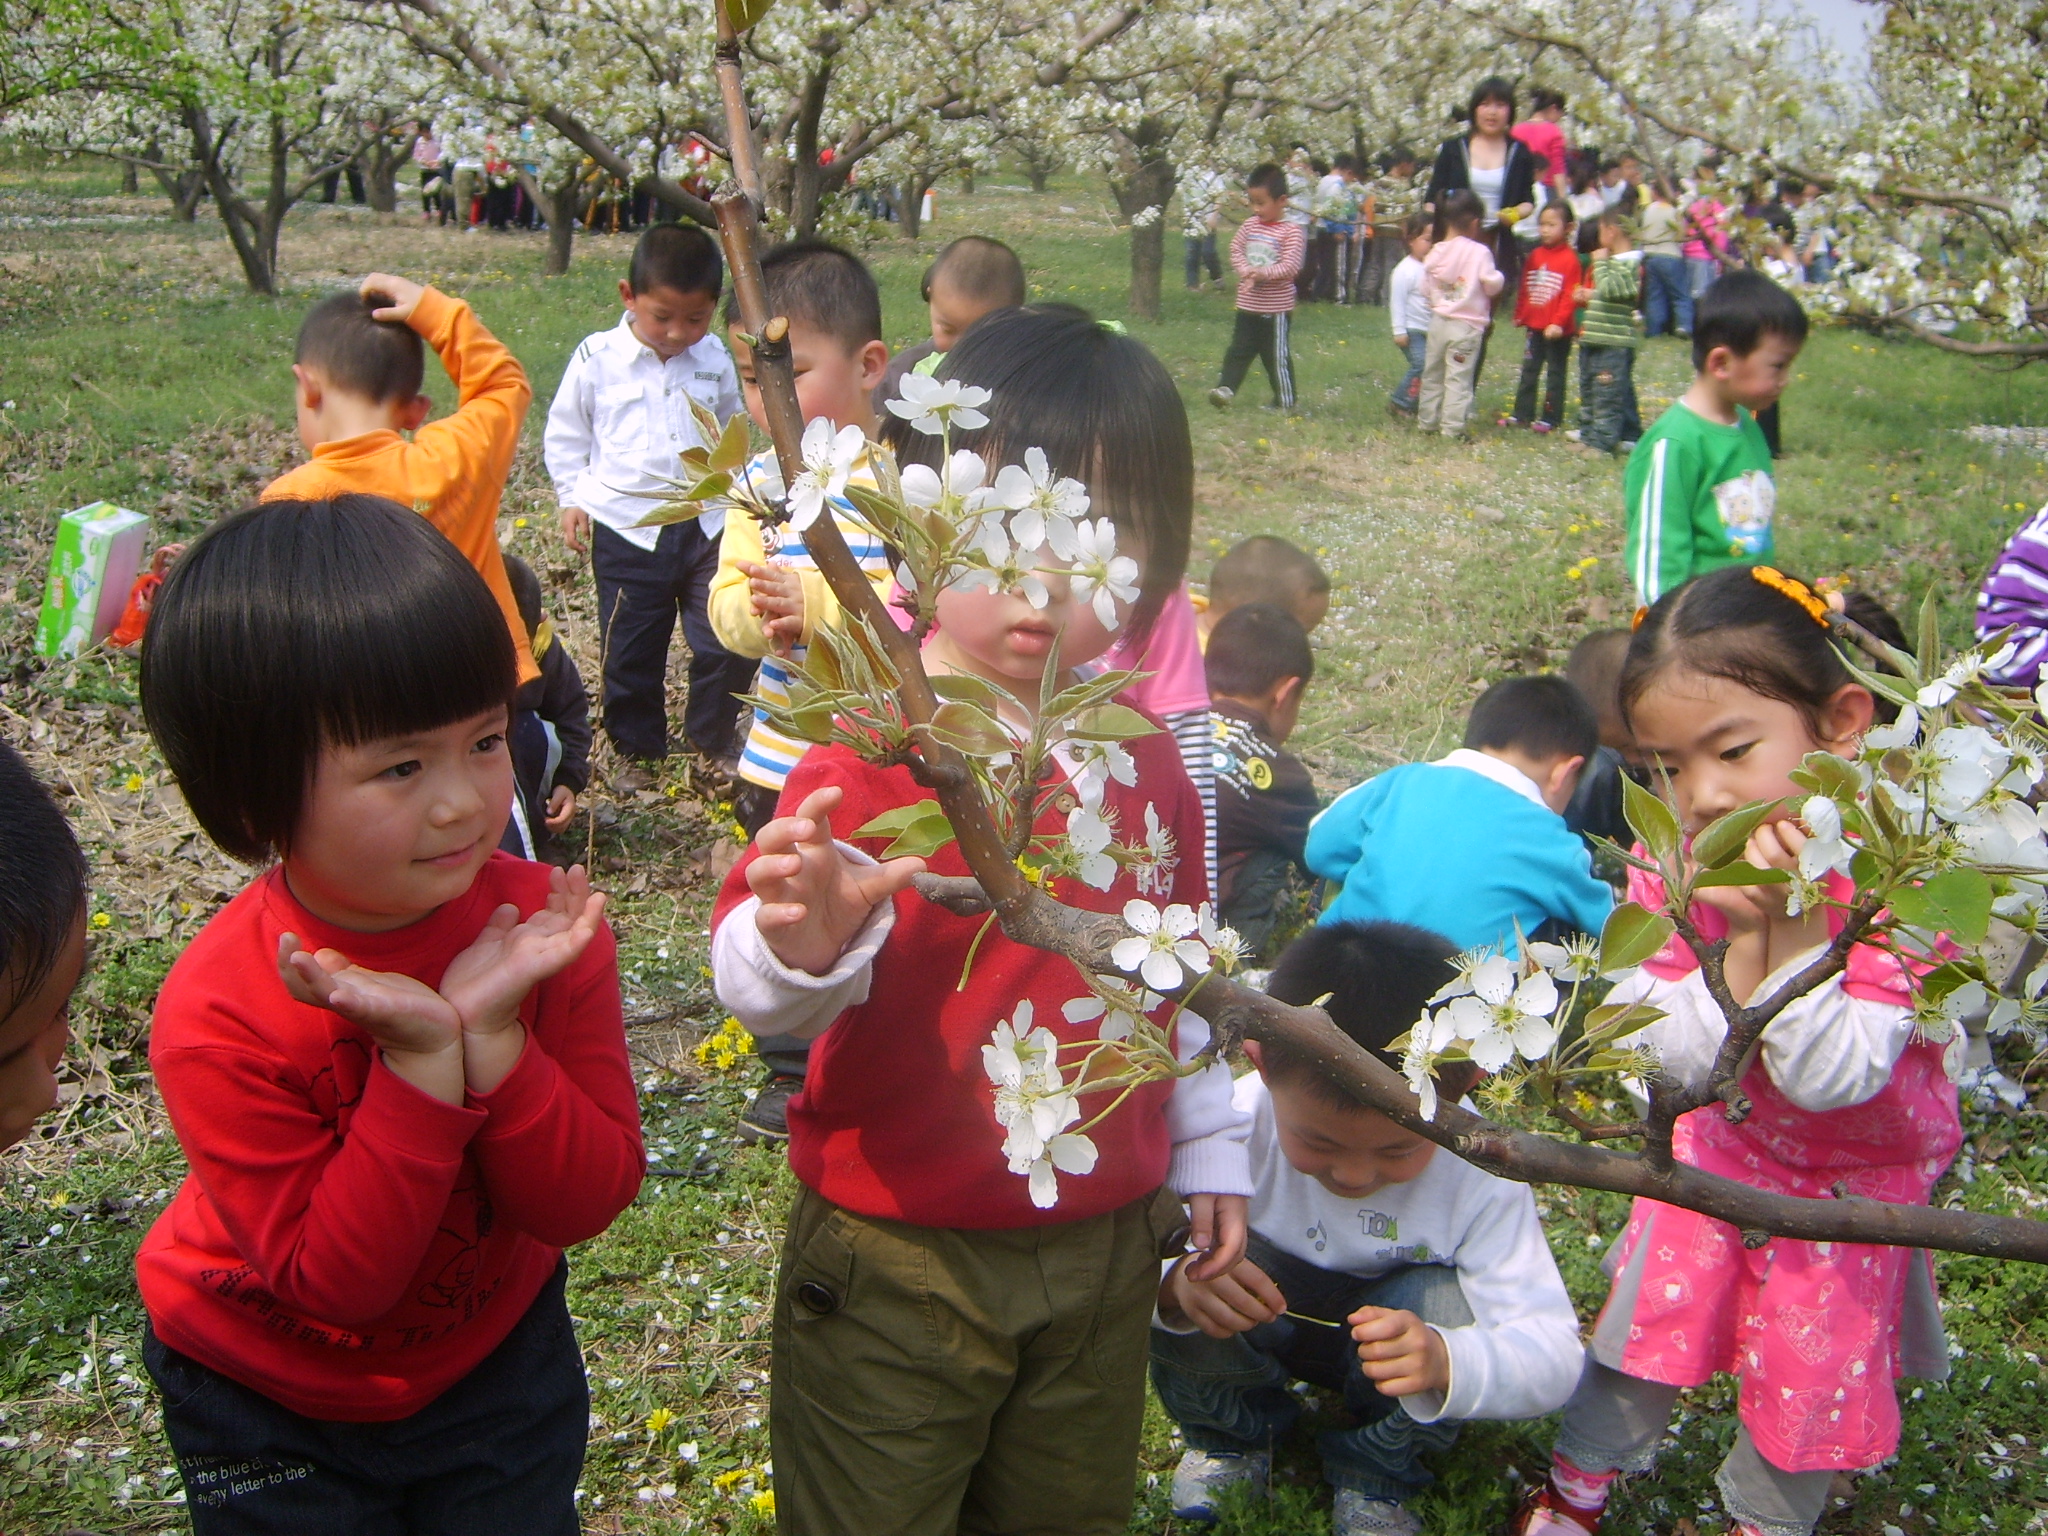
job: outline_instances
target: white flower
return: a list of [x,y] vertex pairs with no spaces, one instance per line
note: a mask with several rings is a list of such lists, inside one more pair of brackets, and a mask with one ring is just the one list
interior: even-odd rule
[[1554,981],[1543,970],[1517,982],[1517,966],[1497,955],[1480,964],[1472,975],[1473,995],[1456,997],[1445,1010],[1456,1024],[1460,1038],[1467,1040],[1470,1058],[1489,1073],[1507,1065],[1518,1051],[1532,1061],[1545,1055],[1557,1039],[1557,1028],[1549,1017],[1560,1001]]
[[1049,543],[1056,557],[1072,561],[1079,550],[1074,521],[1084,516],[1090,504],[1086,490],[1079,482],[1069,478],[1054,478],[1044,451],[1034,446],[1026,450],[1024,466],[1005,466],[997,474],[990,497],[992,504],[1011,510],[1010,527],[1020,547],[1033,551]]
[[1939,762],[1928,795],[1935,813],[1951,821],[1967,814],[2004,775],[2011,754],[1986,729],[1976,726],[1950,726],[1937,733],[1928,745]]
[[1154,804],[1148,802],[1145,808],[1145,846],[1151,861],[1154,865],[1166,865],[1175,859],[1176,845],[1173,831],[1161,822]]
[[1183,904],[1171,904],[1163,910],[1148,902],[1134,898],[1124,907],[1123,918],[1135,935],[1117,941],[1112,949],[1112,960],[1123,972],[1138,972],[1149,987],[1163,991],[1180,984],[1182,964],[1198,974],[1207,970],[1211,961],[1207,948],[1193,937],[1200,923],[1194,911]]
[[1598,940],[1576,936],[1564,945],[1533,940],[1525,946],[1524,953],[1553,974],[1574,982],[1590,979],[1598,973]]
[[1438,1107],[1438,1099],[1430,1052],[1424,1048],[1427,1019],[1418,1022],[1403,1060],[1403,1073],[1419,1101],[1421,1117],[1426,1121],[1433,1121]]
[[1956,837],[1979,864],[2024,868],[2039,871],[2048,870],[2048,845],[2036,810],[2019,801],[2010,800],[1986,809],[1969,824],[1955,826]]
[[[1098,1038],[1105,1041],[1114,1041],[1127,1038],[1136,1030],[1138,1005],[1157,1006],[1158,998],[1148,991],[1136,998],[1120,989],[1117,995],[1127,1001],[1113,1005],[1100,996],[1094,995],[1074,999],[1063,1005],[1062,1013],[1067,1022],[1077,1024],[1100,1018]],[[1115,985],[1114,978],[1105,978],[1111,985]]]
[[[1082,756],[1071,782],[1078,799],[1085,805],[1099,805],[1108,781],[1113,780],[1128,787],[1136,784],[1135,760],[1120,742],[1090,742],[1079,745]],[[1075,728],[1076,722],[1069,721],[1069,731]]]
[[1501,957],[1484,948],[1465,951],[1453,961],[1456,974],[1426,1001],[1431,1005],[1474,991],[1474,979],[1482,966]]
[[1799,853],[1798,867],[1801,880],[1816,881],[1827,871],[1846,871],[1857,849],[1844,838],[1840,807],[1829,797],[1816,795],[1808,798],[1801,807],[1801,818],[1811,834]]
[[866,446],[866,437],[858,426],[850,425],[835,431],[829,419],[821,417],[808,424],[801,442],[804,467],[787,492],[792,526],[800,533],[812,524],[831,499],[841,496],[849,473]]
[[1919,717],[1916,709],[1910,705],[1903,707],[1892,725],[1874,726],[1864,734],[1864,743],[1869,748],[1887,751],[1910,746],[1917,738],[1919,730]]
[[1018,1002],[1013,1021],[1000,1022],[991,1035],[991,1043],[981,1047],[985,1072],[997,1088],[1027,1097],[1038,1092],[1057,1092],[1063,1086],[1057,1062],[1058,1040],[1048,1028],[1032,1029],[1033,1004],[1026,998]]
[[1988,670],[1995,672],[2010,659],[2016,648],[2010,643],[1988,658],[1975,649],[1958,655],[1945,672],[1938,678],[1922,687],[1915,698],[1921,707],[1937,707],[1951,701],[1960,691],[1979,678]]
[[980,456],[968,450],[955,450],[938,470],[922,464],[908,465],[900,472],[904,499],[910,505],[928,509],[939,506],[946,497],[956,498],[971,510],[977,510],[980,498],[974,494],[982,489],[986,476],[986,463]]
[[1118,871],[1118,862],[1106,851],[1113,838],[1113,823],[1095,807],[1084,802],[1071,813],[1067,822],[1068,845],[1078,858],[1077,875],[1083,882],[1096,889],[1106,891],[1114,884]]
[[1079,1110],[1071,1095],[1061,1095],[1035,1104],[1029,1124],[1013,1127],[1003,1146],[1011,1172],[1027,1176],[1033,1205],[1044,1210],[1056,1205],[1058,1195],[1056,1171],[1081,1176],[1092,1172],[1099,1154],[1093,1140],[1084,1134],[1066,1132],[1064,1128],[1079,1119]]
[[1204,902],[1198,910],[1197,932],[1200,940],[1209,949],[1213,962],[1227,974],[1232,973],[1248,954],[1248,948],[1242,936],[1232,927],[1217,923],[1211,903]]
[[887,409],[923,433],[936,435],[949,428],[976,429],[986,425],[988,418],[979,408],[991,399],[990,391],[983,387],[965,385],[956,380],[940,380],[909,372],[901,380],[901,398],[887,402]]
[[1077,602],[1092,601],[1096,615],[1106,629],[1115,629],[1119,622],[1117,603],[1130,603],[1138,594],[1139,567],[1133,559],[1115,554],[1115,529],[1108,517],[1077,523],[1072,590]]

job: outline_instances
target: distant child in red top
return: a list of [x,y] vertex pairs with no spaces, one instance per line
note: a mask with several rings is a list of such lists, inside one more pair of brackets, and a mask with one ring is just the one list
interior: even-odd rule
[[[1068,1044],[1099,1039],[1099,1020],[1064,1012],[1079,986],[1071,964],[907,890],[924,859],[875,860],[888,838],[839,841],[880,813],[932,798],[902,766],[879,766],[833,744],[811,748],[791,774],[775,818],[728,880],[713,921],[717,994],[755,1033],[816,1036],[805,1086],[788,1107],[790,1165],[801,1183],[788,1223],[776,1306],[771,1407],[777,1515],[785,1532],[947,1536],[962,1529],[1114,1536],[1127,1530],[1143,1409],[1147,1336],[1163,1251],[1191,1236],[1203,1274],[1227,1272],[1242,1252],[1248,1172],[1226,1068],[1141,1086],[1089,1131],[1100,1153],[1089,1172],[1066,1168],[1050,1206],[1008,1165],[983,1052],[999,1020],[1027,1018]],[[953,439],[997,467],[1043,445],[1054,474],[1086,474],[1093,517],[1108,517],[1144,573],[1123,622],[1142,635],[1179,586],[1187,558],[1194,486],[1186,418],[1171,377],[1149,350],[1067,306],[1013,308],[985,317],[948,355],[937,376],[992,390],[987,426]],[[1107,651],[1114,631],[1066,570],[1046,570],[1043,607],[1014,592],[945,590],[923,657],[932,674],[979,679],[1035,701],[1049,659],[1067,674]],[[1106,889],[1058,877],[1059,899],[1094,911],[1119,912],[1132,900],[1199,905],[1207,897],[1200,804],[1168,734],[1133,739],[1128,775],[1098,775],[1102,815],[1137,833],[1155,826],[1156,863],[1118,866]],[[1184,1061],[1208,1039],[1207,1023],[1185,1012],[1172,1027]],[[906,442],[906,458],[935,465],[940,440],[923,435]],[[966,874],[957,845],[928,860],[935,873]],[[1085,771],[1072,742],[1056,752],[1070,778]],[[1111,1096],[1084,1091],[1081,1112],[1093,1115]],[[1048,810],[1038,831],[1057,835],[1064,814]]]
[[[1523,270],[1513,318],[1528,334],[1514,411],[1499,424],[1508,427],[1529,426],[1538,433],[1551,433],[1560,425],[1564,408],[1568,360],[1577,323],[1576,294],[1580,281],[1580,263],[1571,243],[1574,215],[1566,202],[1547,203],[1538,216],[1538,241]],[[1548,374],[1540,416],[1536,414],[1536,391],[1546,367]]]
[[141,690],[146,720],[201,827],[235,858],[280,860],[215,915],[169,973],[152,1020],[151,1066],[192,1173],[143,1242],[136,1269],[150,1324],[144,1343],[197,1536],[481,1531],[574,1536],[588,1392],[563,1292],[563,1248],[600,1234],[637,1193],[644,1167],[611,932],[580,866],[565,873],[496,852],[514,794],[506,731],[517,666],[502,614],[483,580],[427,521],[381,497],[343,496],[330,501],[274,502],[221,521],[190,548],[163,587],[144,644]]
[[55,1074],[69,1038],[66,1010],[84,967],[86,924],[86,865],[67,818],[14,750],[0,739],[0,798],[10,809],[0,824],[0,1152],[25,1138],[36,1119],[55,1106],[59,1094]]

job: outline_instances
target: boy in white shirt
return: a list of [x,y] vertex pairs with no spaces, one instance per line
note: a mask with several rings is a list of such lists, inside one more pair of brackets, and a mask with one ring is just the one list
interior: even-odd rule
[[[1578,1321],[1545,1240],[1529,1188],[1488,1175],[1331,1086],[1315,1065],[1247,1041],[1257,1072],[1239,1079],[1233,1102],[1248,1119],[1253,1188],[1247,1258],[1226,1276],[1192,1281],[1185,1257],[1167,1266],[1152,1337],[1153,1385],[1190,1446],[1174,1475],[1172,1509],[1181,1519],[1214,1520],[1219,1493],[1239,1481],[1264,1487],[1274,1444],[1302,1411],[1292,1380],[1340,1391],[1360,1425],[1320,1436],[1325,1476],[1335,1488],[1334,1536],[1417,1536],[1422,1527],[1405,1502],[1433,1479],[1419,1458],[1448,1449],[1462,1420],[1533,1418],[1557,1409],[1574,1391],[1583,1364]],[[1312,928],[1282,956],[1267,990],[1285,1002],[1322,1004],[1347,1035],[1393,1064],[1388,1045],[1414,1025],[1431,995],[1454,975],[1454,946],[1435,934],[1405,924],[1374,922]],[[1478,1070],[1464,1063],[1438,1072],[1442,1092],[1452,1099],[1471,1089]]]
[[667,755],[666,677],[668,650],[679,612],[691,656],[684,733],[692,749],[729,766],[738,755],[739,694],[750,688],[756,663],[721,646],[707,616],[707,596],[717,568],[724,513],[712,510],[692,521],[645,529],[635,525],[658,504],[666,483],[683,477],[680,453],[703,442],[689,403],[693,398],[723,421],[743,409],[736,371],[724,341],[709,330],[722,291],[723,265],[716,241],[695,227],[657,224],[642,233],[619,291],[626,310],[618,325],[587,337],[572,356],[550,408],[543,453],[558,498],[562,531],[571,550],[590,553],[597,584],[603,655],[603,713],[606,730],[622,754],[651,762]]
[[1390,397],[1390,409],[1411,418],[1418,412],[1420,381],[1426,359],[1428,332],[1433,315],[1424,278],[1424,261],[1433,245],[1433,222],[1429,214],[1410,214],[1402,228],[1408,253],[1393,269],[1388,283],[1388,308],[1394,344],[1404,352],[1409,366]]

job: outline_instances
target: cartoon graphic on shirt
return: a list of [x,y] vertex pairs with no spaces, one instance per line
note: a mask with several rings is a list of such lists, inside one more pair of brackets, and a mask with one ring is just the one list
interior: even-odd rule
[[1775,507],[1775,485],[1767,470],[1752,470],[1713,487],[1720,518],[1728,534],[1731,556],[1754,556],[1764,552],[1769,542]]
[[1263,268],[1277,263],[1280,258],[1279,242],[1275,237],[1260,234],[1254,234],[1246,238],[1243,255],[1246,266],[1257,268]]

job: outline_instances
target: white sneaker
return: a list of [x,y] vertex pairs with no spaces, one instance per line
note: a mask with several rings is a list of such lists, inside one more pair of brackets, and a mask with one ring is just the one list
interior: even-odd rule
[[1420,1519],[1398,1501],[1368,1497],[1352,1489],[1340,1489],[1336,1492],[1333,1520],[1333,1536],[1420,1536],[1424,1528]]
[[1171,1490],[1172,1513],[1176,1518],[1213,1523],[1217,1517],[1216,1502],[1226,1489],[1241,1483],[1251,1483],[1263,1494],[1270,1479],[1271,1461],[1268,1453],[1211,1453],[1190,1449],[1184,1454],[1174,1472]]
[[1211,404],[1219,409],[1227,408],[1234,398],[1234,391],[1228,387],[1218,386],[1210,391],[1208,397]]

